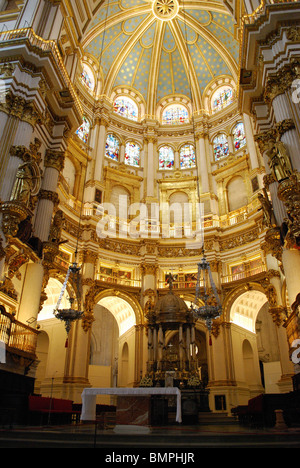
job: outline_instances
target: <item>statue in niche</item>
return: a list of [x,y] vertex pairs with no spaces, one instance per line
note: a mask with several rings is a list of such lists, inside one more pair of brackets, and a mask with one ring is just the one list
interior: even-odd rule
[[20,164],[17,170],[16,179],[11,194],[10,201],[16,201],[21,203],[27,207],[29,207],[31,195],[36,185],[35,180],[40,178],[39,176],[35,176],[33,170],[33,166],[30,155],[29,156],[28,152],[26,158],[24,155],[25,161],[21,164]]
[[266,153],[268,157],[269,161],[269,166],[274,178],[279,182],[287,178],[291,175],[293,171],[288,153],[284,144],[282,141],[271,138],[268,144],[268,149]]
[[264,221],[267,227],[272,227],[276,226],[276,220],[274,215],[272,206],[265,188],[264,188],[262,193],[258,193],[258,198],[261,204],[264,215]]
[[64,220],[64,216],[62,210],[58,210],[54,216],[50,229],[49,237],[48,240],[53,243],[58,244],[60,244],[61,232],[63,228]]

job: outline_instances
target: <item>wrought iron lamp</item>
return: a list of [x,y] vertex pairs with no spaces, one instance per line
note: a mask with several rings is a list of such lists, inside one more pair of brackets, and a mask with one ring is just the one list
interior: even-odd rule
[[[65,280],[54,312],[55,317],[65,323],[65,328],[68,335],[71,328],[72,322],[78,320],[82,316],[84,311],[81,308],[81,281],[80,268],[76,262],[73,262],[73,264],[69,266]],[[66,289],[67,284],[69,280],[73,284],[75,293],[75,297],[71,295],[68,299],[70,303],[70,308],[59,308],[61,301]]]
[[[198,271],[196,288],[194,304],[192,306],[192,310],[196,319],[204,320],[208,330],[211,334],[212,324],[213,320],[219,317],[222,312],[222,308],[221,304],[216,287],[213,280],[209,262],[207,260],[203,253],[203,258],[198,264]],[[203,285],[203,294],[201,294],[201,285]]]

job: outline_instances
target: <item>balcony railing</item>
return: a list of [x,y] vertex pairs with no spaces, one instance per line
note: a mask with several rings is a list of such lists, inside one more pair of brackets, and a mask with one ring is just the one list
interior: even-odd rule
[[266,266],[262,264],[262,265],[252,269],[247,269],[243,271],[236,273],[228,275],[223,276],[221,281],[223,282],[221,283],[228,283],[233,281],[237,281],[251,277],[267,271]]
[[71,81],[68,73],[65,67],[60,53],[55,41],[53,40],[46,40],[39,36],[34,32],[32,28],[28,27],[29,28],[24,28],[0,32],[0,43],[6,43],[10,44],[14,42],[17,43],[27,41],[31,44],[31,46],[35,47],[44,53],[51,53],[56,63],[59,68],[64,80],[66,88],[68,88],[70,92],[72,97],[82,115],[83,112],[82,107],[76,92]]
[[13,351],[25,353],[29,355],[35,355],[37,341],[38,331],[16,320],[13,315],[5,311],[3,306],[0,306],[0,342],[5,345],[6,348],[13,352]]

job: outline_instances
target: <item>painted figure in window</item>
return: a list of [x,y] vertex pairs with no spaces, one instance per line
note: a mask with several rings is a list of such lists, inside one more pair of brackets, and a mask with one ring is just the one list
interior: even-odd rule
[[232,102],[233,95],[232,93],[232,89],[230,88],[222,88],[216,92],[213,97],[212,102],[212,107],[214,112],[221,110]]
[[119,141],[114,135],[110,134],[108,134],[106,142],[105,152],[105,156],[111,159],[118,161],[119,159],[119,145],[120,147]]
[[95,85],[94,77],[92,72],[90,68],[86,65],[84,63],[83,68],[81,75],[81,80],[88,89],[93,90]]
[[241,148],[246,145],[246,139],[244,130],[244,126],[242,122],[240,122],[234,127],[233,132],[233,138],[234,146],[235,150],[239,150]]
[[85,143],[87,143],[90,129],[90,124],[86,117],[84,115],[83,119],[83,123],[82,124],[76,131],[77,136]]
[[180,151],[180,166],[182,169],[195,167],[195,154],[194,147],[191,145],[186,144],[182,147]]
[[180,124],[185,123],[189,121],[188,116],[188,112],[184,106],[172,105],[166,108],[163,113],[162,123],[165,124]]
[[164,146],[159,149],[159,169],[172,169],[174,165],[174,153],[172,148],[168,146]]
[[125,150],[125,164],[133,166],[139,166],[140,162],[140,147],[136,144],[132,142],[128,142],[126,145]]
[[214,138],[213,143],[214,154],[214,158],[216,161],[227,156],[228,156],[229,152],[228,142],[225,134],[220,134]]
[[114,105],[114,111],[120,115],[127,118],[131,120],[137,121],[138,117],[138,110],[136,105],[130,98],[124,97],[120,97],[115,100]]

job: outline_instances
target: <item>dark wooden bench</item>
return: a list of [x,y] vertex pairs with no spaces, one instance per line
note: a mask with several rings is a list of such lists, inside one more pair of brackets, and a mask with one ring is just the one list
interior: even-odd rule
[[77,422],[80,412],[73,407],[73,400],[54,398],[44,397],[37,395],[29,395],[28,402],[29,424],[36,424],[38,423],[42,425],[48,422],[52,424],[69,424],[72,422]]
[[284,420],[288,426],[300,426],[300,391],[295,391],[293,392],[278,394],[261,394],[249,400],[248,405],[238,406],[232,409],[232,414],[236,416],[241,424],[250,426],[251,427],[274,427],[276,420],[276,415],[275,411],[281,409],[283,412]]

